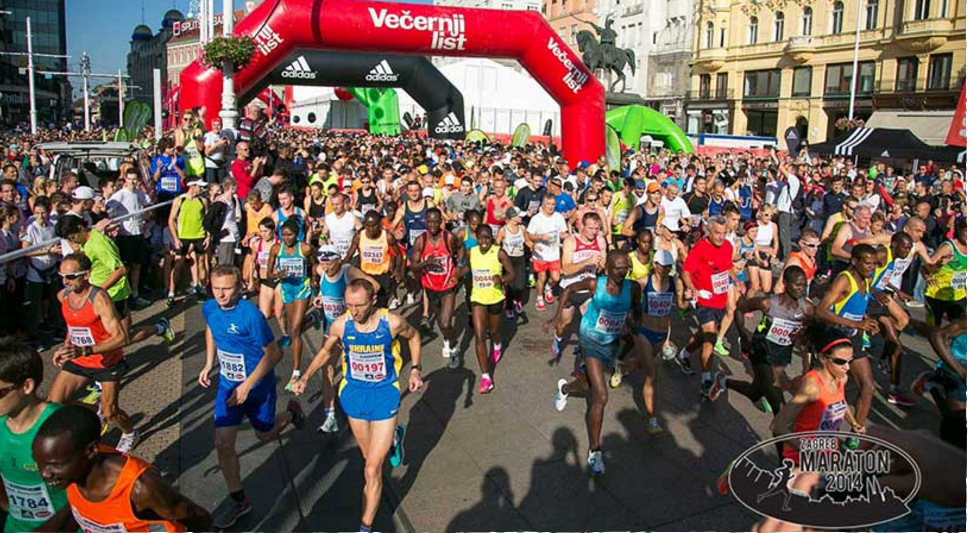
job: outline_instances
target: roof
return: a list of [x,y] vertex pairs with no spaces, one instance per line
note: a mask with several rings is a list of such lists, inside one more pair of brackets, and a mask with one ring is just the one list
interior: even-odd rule
[[952,121],[956,110],[942,111],[879,111],[874,112],[866,123],[867,128],[900,128],[909,130],[921,140],[931,145],[944,145]]
[[52,155],[71,155],[75,156],[80,155],[87,157],[117,157],[130,155],[141,150],[143,148],[135,143],[121,142],[91,142],[54,142],[42,143],[35,145],[35,149],[39,148],[44,150]]

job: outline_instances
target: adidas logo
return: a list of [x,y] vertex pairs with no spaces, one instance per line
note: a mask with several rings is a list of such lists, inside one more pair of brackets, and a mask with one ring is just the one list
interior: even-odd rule
[[285,78],[291,78],[315,80],[317,76],[317,73],[312,71],[304,57],[301,55],[298,59],[294,61],[282,71],[281,76]]
[[393,72],[389,64],[386,60],[383,60],[370,70],[370,72],[365,77],[366,81],[379,82],[395,82],[399,80],[399,75]]
[[464,129],[454,112],[451,112],[440,122],[436,126],[434,131],[439,134],[454,133],[461,133]]

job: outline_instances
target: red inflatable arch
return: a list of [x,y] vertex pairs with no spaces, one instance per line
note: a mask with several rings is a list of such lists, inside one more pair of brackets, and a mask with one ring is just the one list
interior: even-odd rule
[[[235,34],[252,36],[258,46],[251,63],[234,76],[236,94],[244,94],[295,48],[309,48],[433,55],[500,57],[517,59],[561,106],[563,152],[570,164],[594,160],[605,152],[605,93],[603,87],[537,12],[459,8],[356,0],[267,0],[235,26]],[[208,111],[221,109],[222,80],[220,71],[205,68],[197,61],[182,71],[180,81],[180,106],[182,110],[204,106]],[[206,118],[211,120],[217,113],[208,112]]]

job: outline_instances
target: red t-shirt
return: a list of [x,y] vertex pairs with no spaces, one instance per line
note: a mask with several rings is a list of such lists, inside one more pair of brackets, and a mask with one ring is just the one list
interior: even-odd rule
[[232,162],[230,169],[232,177],[236,180],[237,186],[237,197],[241,200],[245,202],[249,192],[252,188],[254,179],[251,175],[251,162],[237,159]]
[[695,245],[688,254],[683,265],[683,270],[689,274],[698,293],[698,305],[716,309],[722,309],[726,307],[728,290],[730,283],[729,271],[733,268],[733,246],[727,241],[717,248],[705,237]]

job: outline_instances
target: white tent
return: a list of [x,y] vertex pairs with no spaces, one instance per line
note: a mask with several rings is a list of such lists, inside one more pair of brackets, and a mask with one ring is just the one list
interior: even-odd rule
[[[472,123],[476,128],[489,133],[500,133],[511,134],[519,124],[525,122],[529,124],[533,135],[542,135],[545,121],[551,119],[553,123],[553,136],[560,135],[560,107],[528,73],[485,58],[465,58],[438,67],[443,75],[454,84],[463,95],[466,115],[465,120],[466,128],[471,129]],[[409,112],[412,116],[426,112],[403,91],[399,91],[401,113]]]
[[365,126],[367,119],[367,109],[355,99],[343,101],[336,96],[332,87],[322,87],[293,86],[293,103],[290,116],[290,123],[295,126],[335,129],[359,129]]

